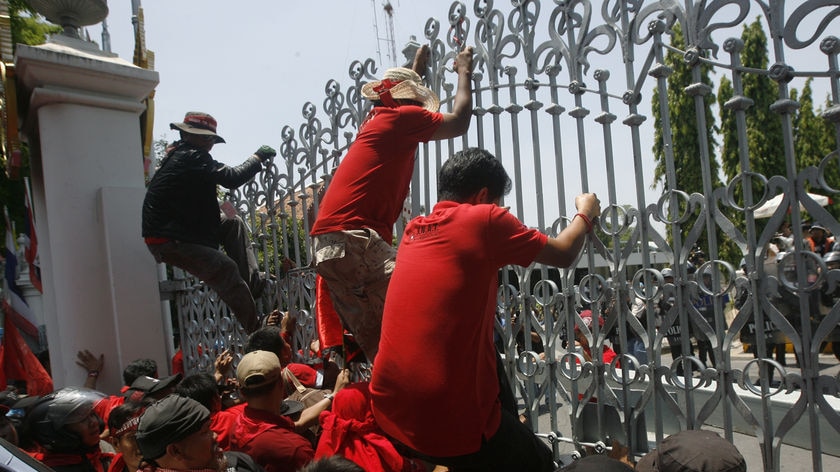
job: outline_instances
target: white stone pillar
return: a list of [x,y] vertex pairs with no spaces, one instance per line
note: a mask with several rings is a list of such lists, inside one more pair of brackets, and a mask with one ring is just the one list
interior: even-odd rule
[[144,109],[142,102],[158,83],[158,74],[98,50],[92,43],[60,36],[49,43],[34,47],[18,45],[15,70],[23,89],[24,129],[32,154],[32,185],[34,210],[38,218],[39,246],[44,293],[43,306],[50,350],[52,373],[56,388],[84,383],[86,373],[75,364],[77,350],[86,349],[106,355],[104,371],[100,374],[98,389],[115,393],[122,384],[122,367],[140,356],[157,360],[161,374],[167,373],[166,343],[158,289],[157,268],[141,237],[141,208],[145,190],[139,116]]

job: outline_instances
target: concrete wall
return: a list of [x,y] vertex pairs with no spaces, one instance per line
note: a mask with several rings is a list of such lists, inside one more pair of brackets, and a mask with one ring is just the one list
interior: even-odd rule
[[106,355],[105,367],[99,379],[98,389],[114,393],[122,384],[121,374],[124,364],[142,356],[157,360],[161,373],[167,373],[167,343],[159,298],[156,264],[143,243],[140,230],[142,200],[145,192],[139,117],[144,108],[142,101],[158,83],[158,73],[144,70],[111,55],[100,52],[84,41],[63,38],[38,47],[19,46],[15,66],[29,104],[24,127],[32,152],[32,189],[40,239],[45,318],[55,387],[83,384],[87,373],[75,364],[77,350],[86,349]]

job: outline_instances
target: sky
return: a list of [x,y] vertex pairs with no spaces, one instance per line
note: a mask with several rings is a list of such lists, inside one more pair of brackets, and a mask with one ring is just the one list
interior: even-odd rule
[[[218,0],[148,0],[143,3],[147,48],[155,53],[155,69],[161,74],[155,97],[156,110],[154,139],[176,140],[178,135],[169,129],[169,122],[180,121],[188,110],[209,112],[219,121],[218,133],[228,141],[213,148],[213,155],[217,160],[234,165],[241,162],[263,143],[279,149],[281,130],[286,124],[297,128],[303,120],[302,107],[309,100],[321,109],[326,82],[331,78],[346,84],[350,62],[372,57],[383,65],[379,72],[392,65],[387,55],[386,30],[388,26],[382,11],[382,0],[311,0],[304,2],[269,0],[251,0],[236,3]],[[398,52],[413,34],[420,38],[428,17],[440,18],[444,31],[452,0],[391,0],[394,8],[394,34]],[[134,42],[130,0],[110,0],[108,23],[112,51],[129,62],[132,58]],[[637,198],[632,161],[622,146],[626,127],[619,123],[626,112],[617,111],[616,140],[619,203],[636,204]],[[591,190],[606,195],[603,154],[596,144],[587,143]],[[826,60],[814,45],[807,50],[788,53],[787,60],[797,70],[825,69]],[[649,186],[652,181],[652,132],[645,132],[642,149],[646,163],[643,191],[647,204],[655,203],[660,195]],[[611,57],[594,56],[594,67],[612,70],[618,76],[623,69],[617,47]],[[577,143],[568,138],[564,159],[568,175],[578,172]],[[582,190],[582,184],[570,176],[565,191],[569,206],[573,195]],[[740,27],[715,32],[714,40],[719,45],[728,37],[740,36]],[[815,84],[815,97],[820,104],[828,91],[825,80]],[[494,6],[506,14],[511,8],[510,1],[496,0]],[[92,39],[101,43],[99,24],[87,28]],[[549,15],[554,1],[544,0],[542,15]],[[789,15],[803,1],[790,1],[785,4]],[[648,103],[652,86],[645,85],[643,100]],[[471,18],[475,18],[472,1],[465,1]],[[593,119],[599,106],[595,102],[589,104]],[[821,14],[811,14],[809,20],[815,25]],[[758,17],[755,2],[748,18]],[[722,53],[717,60],[725,63],[729,59]],[[801,89],[802,81],[790,84]],[[566,135],[574,139],[574,133],[569,129]],[[550,133],[543,133],[542,138],[549,139]]]
[[[229,164],[238,164],[264,143],[279,148],[281,127],[301,123],[303,103],[310,100],[320,107],[327,79],[346,80],[351,61],[377,56],[377,38],[386,36],[381,0],[315,0],[300,2],[253,0],[238,2],[214,0],[148,0],[143,2],[147,48],[155,52],[155,68],[161,76],[155,95],[155,138],[177,139],[175,132],[169,130],[169,122],[181,121],[186,111],[195,110],[211,113],[219,123],[218,131],[228,142],[214,148],[214,158]],[[393,0],[394,26],[399,51],[411,34],[420,34],[427,18],[446,15],[450,2],[438,0]],[[134,43],[130,0],[109,0],[108,28],[110,32],[112,52],[127,60],[132,61]],[[101,43],[99,25],[88,28],[92,39]],[[379,36],[374,27],[374,14],[379,17]],[[384,40],[381,46],[383,60],[387,60]]]

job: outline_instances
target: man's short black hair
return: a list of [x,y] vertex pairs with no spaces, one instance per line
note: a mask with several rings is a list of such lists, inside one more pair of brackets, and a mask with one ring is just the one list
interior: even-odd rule
[[138,416],[141,411],[145,408],[146,404],[139,402],[126,401],[127,402],[117,406],[110,411],[108,419],[108,429],[112,435],[122,428],[125,423],[131,419]]
[[184,397],[190,398],[200,403],[212,412],[214,409],[214,404],[220,401],[218,386],[213,375],[208,373],[196,373],[185,377],[175,389],[175,393]]
[[459,202],[464,202],[484,188],[488,188],[488,196],[492,199],[497,199],[507,194],[511,188],[511,181],[500,161],[487,151],[479,148],[468,148],[456,153],[445,162],[438,173],[438,201],[448,200]]
[[152,359],[136,359],[128,364],[125,368],[123,372],[124,385],[130,386],[138,377],[145,376],[156,378],[158,377],[157,363]]
[[285,346],[285,342],[281,335],[282,329],[278,326],[267,326],[259,329],[251,334],[245,344],[244,349],[244,353],[248,353],[253,351],[260,350],[272,352],[280,358],[283,352]]
[[299,471],[301,472],[364,472],[364,469],[350,460],[338,455],[327,457],[311,462],[306,466]]

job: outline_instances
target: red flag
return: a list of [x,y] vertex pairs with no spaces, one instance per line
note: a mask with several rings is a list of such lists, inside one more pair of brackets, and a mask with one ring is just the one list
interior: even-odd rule
[[53,391],[53,382],[50,376],[30,349],[9,316],[6,316],[4,326],[4,336],[3,369],[6,379],[25,380],[28,395],[44,395]]
[[[5,346],[5,336],[0,336],[0,366],[5,365],[4,350]],[[0,385],[7,386],[7,380],[5,374],[4,369],[0,369]]]

